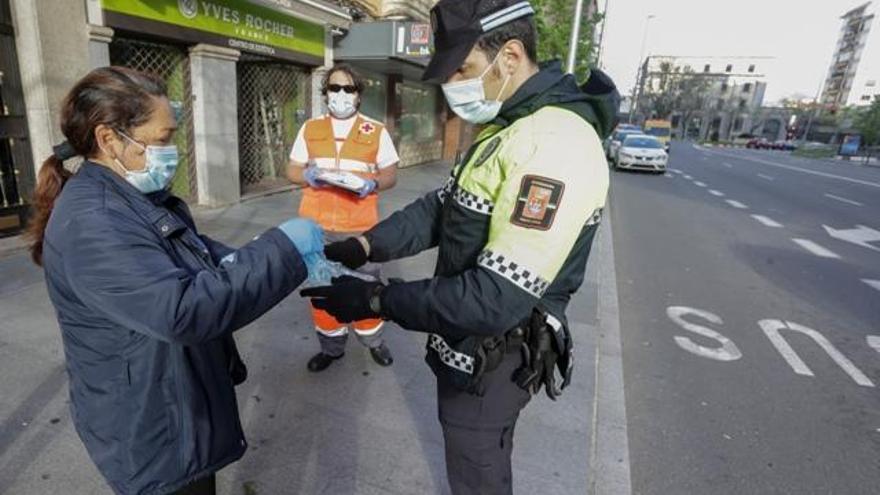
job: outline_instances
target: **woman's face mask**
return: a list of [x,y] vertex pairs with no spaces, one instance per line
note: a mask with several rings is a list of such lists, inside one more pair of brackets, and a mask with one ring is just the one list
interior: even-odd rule
[[444,84],[441,86],[450,108],[460,117],[467,122],[475,124],[483,124],[491,121],[497,116],[502,106],[501,97],[512,75],[507,74],[498,95],[495,100],[486,100],[484,79],[487,74],[500,58],[501,51],[499,51],[492,63],[476,78]]
[[166,189],[170,184],[176,172],[179,162],[178,150],[176,145],[161,146],[149,145],[143,145],[121,131],[117,131],[123,138],[144,151],[145,155],[145,165],[143,169],[138,171],[132,171],[123,165],[118,158],[114,158],[114,163],[123,170],[123,175],[127,181],[141,192],[146,194]]

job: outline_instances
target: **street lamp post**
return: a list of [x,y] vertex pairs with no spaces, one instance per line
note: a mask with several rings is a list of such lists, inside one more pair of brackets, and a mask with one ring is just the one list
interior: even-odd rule
[[580,33],[581,21],[583,9],[583,0],[577,0],[575,8],[575,16],[573,20],[573,25],[569,48],[567,70],[568,72],[573,74],[575,70],[575,64],[578,45],[578,41]]
[[650,21],[657,16],[650,14],[646,17],[637,68],[636,79],[634,83],[631,98],[629,118],[629,122],[632,123],[637,103],[636,96],[636,91],[642,76],[642,61],[644,57],[645,47],[649,31]]

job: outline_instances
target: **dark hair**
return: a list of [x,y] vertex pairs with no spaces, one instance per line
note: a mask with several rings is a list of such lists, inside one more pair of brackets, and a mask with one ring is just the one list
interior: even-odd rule
[[341,72],[347,74],[353,82],[353,84],[357,89],[358,94],[362,94],[365,86],[364,80],[349,64],[340,63],[335,65],[327,71],[322,80],[321,91],[322,95],[327,95],[329,82],[332,75],[337,72]]
[[[490,61],[495,58],[504,44],[511,40],[518,40],[522,43],[531,62],[537,63],[537,35],[534,16],[527,16],[503,25],[484,34],[477,40],[476,45],[479,49],[485,52]],[[492,2],[483,2],[490,5]]]
[[149,120],[154,109],[152,99],[166,96],[166,88],[163,81],[152,75],[121,67],[107,67],[94,70],[77,82],[64,99],[61,111],[61,128],[71,151],[59,152],[63,147],[56,147],[56,152],[44,161],[39,171],[33,199],[33,214],[30,220],[28,235],[33,242],[30,248],[32,260],[38,265],[42,265],[43,243],[46,227],[55,202],[66,182],[73,175],[63,167],[63,159],[71,155],[94,157],[98,151],[94,129],[101,124],[124,131],[141,125]]

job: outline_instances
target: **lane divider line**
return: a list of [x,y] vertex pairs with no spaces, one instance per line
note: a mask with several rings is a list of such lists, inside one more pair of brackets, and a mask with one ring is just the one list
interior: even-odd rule
[[725,201],[731,206],[738,209],[748,209],[748,206],[738,201],[734,200],[729,200],[729,199]]
[[694,184],[695,185],[699,187],[706,187],[706,184],[700,181],[695,181]]
[[709,192],[712,195],[718,197],[723,197],[726,195],[722,192],[714,189],[710,189]]
[[781,228],[784,226],[768,217],[761,215],[754,214],[750,216],[767,227]]
[[772,181],[775,179],[771,176],[766,175],[764,174],[760,174],[759,172],[758,177],[762,178],[766,180]]
[[792,241],[811,253],[819,257],[835,259],[840,259],[840,256],[824,247],[808,239],[796,238],[792,238]]
[[[739,159],[767,165],[812,175],[848,182],[867,186],[871,187],[880,188],[880,183],[872,182],[828,173],[805,169],[800,167],[786,165],[747,156],[740,156]],[[710,152],[720,156],[731,157],[730,155],[715,151]]]
[[864,206],[862,203],[838,196],[826,193],[824,196],[838,201],[841,202],[855,206]]

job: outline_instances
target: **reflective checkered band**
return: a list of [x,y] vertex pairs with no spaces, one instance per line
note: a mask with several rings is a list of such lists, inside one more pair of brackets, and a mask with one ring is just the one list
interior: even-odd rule
[[493,202],[478,196],[458,187],[453,194],[453,199],[460,205],[469,210],[486,215],[491,215],[494,208]]
[[446,198],[451,191],[454,184],[454,177],[450,177],[442,188],[438,189],[437,192],[438,197],[441,203],[444,203]]
[[603,211],[603,209],[601,208],[597,208],[593,213],[590,218],[585,225],[589,226],[593,225],[598,224],[600,223]]
[[445,340],[441,336],[434,334],[429,334],[429,346],[436,351],[440,359],[445,365],[468,374],[473,374],[474,368],[474,358],[466,354],[458,352],[451,348]]
[[542,297],[549,286],[549,282],[543,279],[539,276],[528,269],[511,260],[506,259],[504,255],[485,250],[479,256],[477,262],[478,265],[490,270],[505,278],[524,290],[539,298]]

